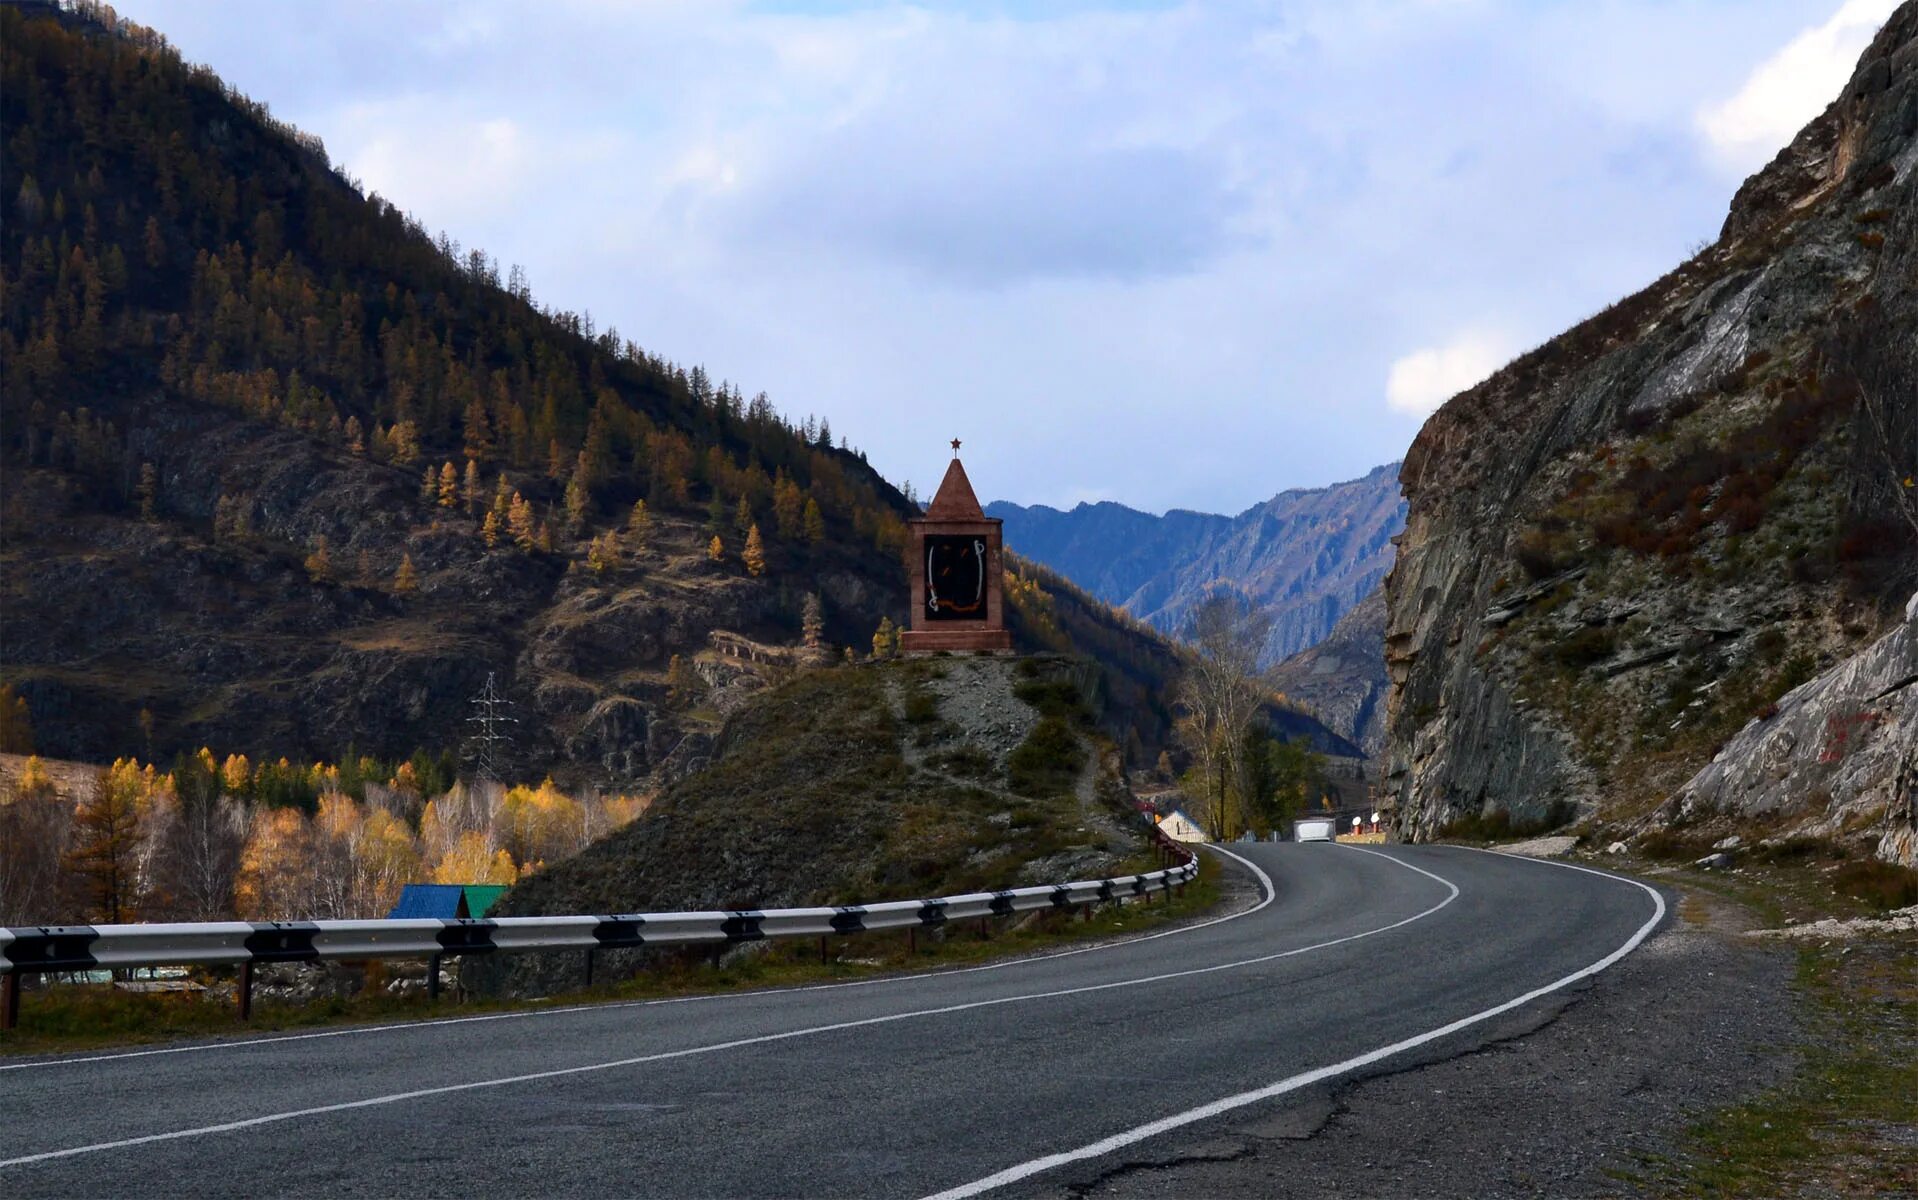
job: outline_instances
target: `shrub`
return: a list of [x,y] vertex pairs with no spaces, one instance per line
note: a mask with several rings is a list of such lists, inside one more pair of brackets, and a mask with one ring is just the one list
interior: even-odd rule
[[1875,859],[1848,862],[1835,872],[1832,878],[1833,887],[1841,893],[1854,897],[1881,911],[1890,911],[1918,904],[1918,871]]
[[1041,797],[1060,794],[1072,788],[1085,761],[1085,753],[1067,720],[1063,716],[1047,715],[1038,722],[1025,740],[1008,756],[1008,789],[1023,795]]
[[906,695],[903,707],[906,721],[915,724],[925,724],[937,720],[939,715],[938,699],[930,692],[922,688],[914,687]]
[[1553,654],[1562,665],[1575,669],[1582,669],[1611,657],[1616,652],[1618,637],[1616,631],[1608,627],[1600,626],[1583,628],[1554,647]]

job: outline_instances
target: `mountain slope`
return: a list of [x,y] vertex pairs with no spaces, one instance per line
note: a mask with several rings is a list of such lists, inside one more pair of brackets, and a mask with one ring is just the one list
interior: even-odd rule
[[[1576,809],[1619,823],[1640,819],[1712,757],[1721,742],[1779,697],[1888,629],[1918,578],[1918,515],[1903,481],[1918,471],[1918,5],[1904,4],[1882,28],[1839,98],[1736,195],[1719,240],[1672,273],[1523,357],[1445,405],[1421,430],[1402,471],[1411,511],[1388,587],[1387,659],[1392,675],[1387,772],[1403,833],[1426,837],[1458,816],[1502,810],[1529,820]],[[1834,801],[1813,791],[1799,802],[1814,810]]]
[[1289,699],[1304,705],[1341,736],[1357,744],[1367,756],[1376,756],[1384,744],[1385,701],[1390,687],[1383,654],[1386,608],[1383,587],[1376,589],[1343,615],[1324,640],[1284,661],[1274,669],[1274,688]]
[[722,719],[690,677],[725,675],[710,644],[716,630],[788,647],[800,639],[808,593],[822,597],[825,641],[863,649],[880,619],[904,614],[904,498],[822,429],[785,422],[766,400],[671,364],[583,316],[536,306],[521,274],[425,231],[330,168],[323,147],[177,55],[159,35],[95,10],[0,6],[0,110],[8,207],[0,246],[0,675],[28,700],[40,750],[76,759],[165,758],[206,744],[259,757],[334,758],[350,746],[388,758],[465,742],[472,696],[495,674],[519,721],[503,770],[593,784],[624,784],[697,758]]
[[1232,518],[1175,510],[1159,518],[1113,503],[1081,504],[1069,512],[997,501],[987,511],[1005,520],[1008,544],[1163,631],[1177,633],[1197,599],[1214,586],[1226,584],[1246,593],[1275,615],[1266,659],[1274,663],[1323,639],[1342,615],[1378,586],[1391,562],[1391,539],[1402,528],[1404,507],[1397,486],[1397,464],[1390,464],[1356,480],[1323,488],[1289,490]]

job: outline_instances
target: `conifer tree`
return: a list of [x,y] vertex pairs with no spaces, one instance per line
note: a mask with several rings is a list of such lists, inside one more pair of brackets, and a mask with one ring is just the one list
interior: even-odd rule
[[591,539],[588,546],[587,565],[596,574],[603,574],[611,564],[612,551],[609,545],[613,535],[609,532]]
[[802,636],[805,647],[812,650],[819,650],[823,644],[824,623],[822,602],[818,593],[808,593],[804,599],[802,607]]
[[437,488],[437,501],[440,507],[451,510],[457,507],[459,502],[459,477],[457,469],[451,461],[446,461],[440,470]]
[[75,810],[67,868],[80,884],[87,918],[106,923],[120,923],[134,919],[133,905],[140,847],[139,808],[141,793],[139,772],[131,760],[117,760],[110,769],[101,771],[90,795]]
[[347,450],[356,455],[363,455],[366,448],[364,430],[357,416],[348,416],[344,426],[344,436]]
[[629,553],[636,556],[647,549],[650,538],[652,519],[645,500],[641,499],[636,501],[631,511],[627,526],[627,543]]
[[805,505],[803,522],[805,537],[809,544],[816,546],[822,543],[825,537],[825,526],[821,509],[815,500],[808,498]]
[[389,430],[387,438],[391,460],[399,466],[410,466],[419,461],[421,456],[418,430],[416,424],[410,420],[397,421]]
[[781,539],[794,540],[801,536],[804,529],[804,514],[805,498],[797,485],[782,472],[775,484],[773,504],[776,532]]
[[314,550],[305,559],[304,565],[312,582],[318,584],[330,581],[332,577],[332,567],[327,538],[323,534],[317,538]]
[[493,456],[494,447],[491,426],[487,416],[485,403],[476,395],[464,411],[464,453],[470,463]]
[[749,525],[744,548],[742,552],[742,560],[749,574],[755,577],[763,575],[767,567],[763,544],[757,523]]
[[407,595],[417,591],[418,585],[417,574],[409,554],[404,554],[393,579],[393,590],[399,595]]
[[483,499],[483,487],[479,467],[477,461],[469,459],[466,465],[461,494],[462,505],[470,515],[477,512]]
[[437,502],[439,491],[439,472],[428,464],[423,470],[420,498],[423,503],[433,504]]
[[518,492],[514,492],[510,502],[508,524],[515,543],[523,551],[531,551],[536,547],[537,532],[536,519],[531,506]]
[[496,547],[500,536],[500,521],[497,511],[489,509],[485,515],[482,525],[482,537],[484,544],[489,550]]
[[577,537],[585,525],[589,501],[589,496],[585,483],[584,471],[576,470],[569,481],[564,496],[566,531],[569,537]]
[[157,519],[158,474],[152,462],[142,463],[136,495],[139,503],[141,520],[151,523]]
[[754,515],[750,504],[746,496],[741,494],[734,511],[734,526],[736,534],[742,541],[748,536],[748,531],[755,526]]
[[542,521],[539,525],[536,536],[536,547],[541,553],[551,554],[555,547],[555,539],[552,528],[549,522]]
[[716,563],[722,561],[724,556],[724,549],[722,540],[718,534],[714,534],[708,546],[708,554],[709,560]]
[[872,638],[873,658],[878,659],[887,659],[893,657],[897,651],[899,642],[898,629],[889,617],[883,617]]

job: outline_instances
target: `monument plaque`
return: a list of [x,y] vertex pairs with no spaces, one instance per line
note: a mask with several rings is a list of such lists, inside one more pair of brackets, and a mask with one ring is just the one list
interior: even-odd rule
[[954,459],[925,514],[910,521],[909,573],[912,598],[910,626],[901,636],[901,650],[909,655],[937,652],[1010,652],[1011,636],[1004,626],[1002,521],[985,516],[958,457],[959,440],[953,440]]

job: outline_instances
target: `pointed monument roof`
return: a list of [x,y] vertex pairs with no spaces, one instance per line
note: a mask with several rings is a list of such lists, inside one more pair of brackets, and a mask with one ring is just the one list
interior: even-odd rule
[[956,453],[925,515],[926,520],[979,521],[987,519]]

